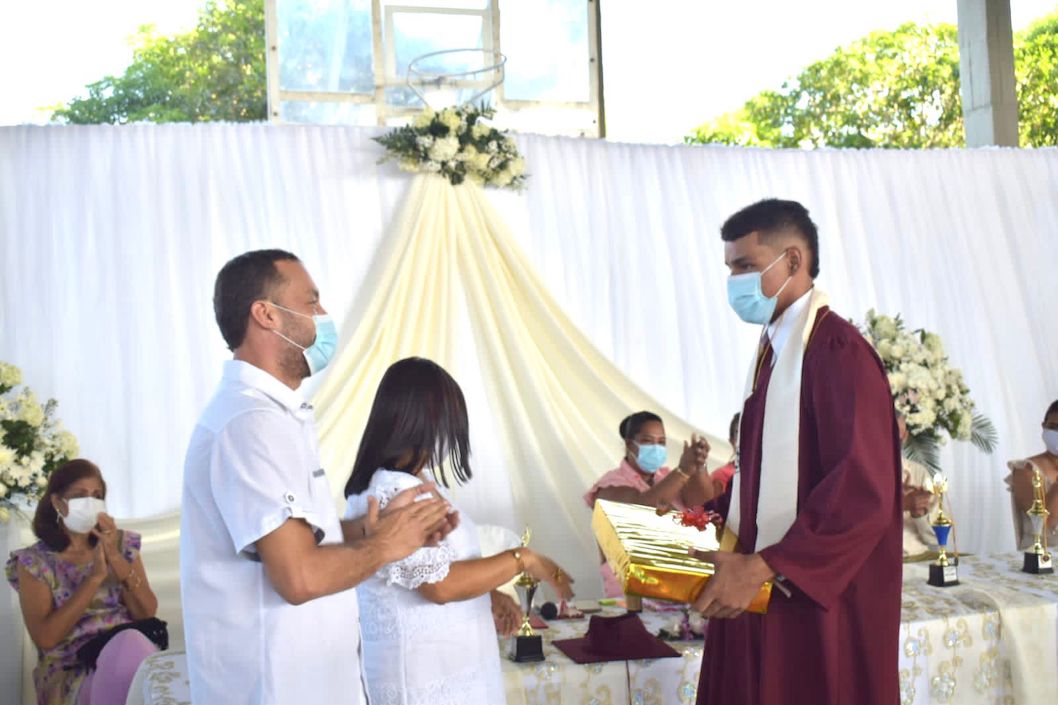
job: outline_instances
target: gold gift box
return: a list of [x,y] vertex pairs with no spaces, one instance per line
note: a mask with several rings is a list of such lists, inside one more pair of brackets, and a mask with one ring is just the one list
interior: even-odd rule
[[[690,603],[694,601],[714,572],[714,566],[687,555],[690,548],[706,551],[721,550],[716,527],[710,524],[704,531],[678,524],[678,513],[672,512],[660,516],[650,507],[596,499],[591,526],[604,556],[628,595]],[[764,584],[748,608],[750,612],[766,613],[772,587],[770,582]]]

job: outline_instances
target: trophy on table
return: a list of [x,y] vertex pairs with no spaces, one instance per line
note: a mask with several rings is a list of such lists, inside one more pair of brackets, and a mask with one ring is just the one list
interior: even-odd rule
[[1054,572],[1051,555],[1046,546],[1046,522],[1050,512],[1046,509],[1045,500],[1044,483],[1039,469],[1034,466],[1033,471],[1032,484],[1034,500],[1031,506],[1026,512],[1030,520],[1034,539],[1034,543],[1030,550],[1024,553],[1023,572],[1034,574],[1050,574]]
[[938,495],[938,510],[936,515],[930,522],[938,541],[939,555],[935,562],[930,564],[928,584],[937,587],[946,587],[959,584],[957,569],[958,558],[948,556],[947,549],[948,538],[953,528],[953,521],[944,512],[944,495],[947,491],[947,480],[941,474],[937,473],[932,480],[935,491]]
[[[514,585],[523,615],[523,621],[516,635],[510,638],[509,659],[516,662],[528,662],[544,660],[542,637],[534,632],[530,622],[533,601],[540,582],[524,571],[515,582]],[[528,526],[523,534],[521,544],[523,548],[528,546],[531,536],[531,532]],[[520,559],[520,555],[516,553],[516,557]]]

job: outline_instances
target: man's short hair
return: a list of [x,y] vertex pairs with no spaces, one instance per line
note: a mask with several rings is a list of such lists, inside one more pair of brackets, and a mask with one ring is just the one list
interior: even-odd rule
[[721,237],[726,242],[735,241],[755,231],[760,232],[762,239],[766,241],[771,237],[790,232],[797,234],[807,245],[811,258],[809,274],[814,279],[819,275],[820,266],[817,228],[809,216],[808,210],[796,201],[776,199],[772,198],[759,201],[740,210],[728,218],[721,228]]
[[223,337],[230,350],[235,350],[242,344],[246,334],[250,309],[255,301],[269,298],[277,288],[286,281],[274,264],[278,261],[300,261],[294,254],[278,249],[267,249],[247,252],[232,259],[223,266],[216,278],[213,302],[216,321]]

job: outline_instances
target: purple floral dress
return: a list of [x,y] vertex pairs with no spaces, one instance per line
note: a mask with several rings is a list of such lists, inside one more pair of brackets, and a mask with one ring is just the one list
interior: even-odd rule
[[[48,651],[38,650],[39,662],[33,673],[38,705],[76,705],[79,689],[88,672],[77,660],[77,650],[91,638],[118,625],[132,621],[130,614],[121,600],[122,591],[112,574],[102,585],[85,612],[64,640]],[[54,608],[59,608],[68,600],[91,572],[93,564],[79,565],[63,560],[41,540],[32,546],[12,552],[6,566],[6,577],[17,592],[19,588],[19,566],[23,566],[30,575],[46,584],[52,592]],[[120,543],[123,556],[131,565],[138,556],[141,543],[139,534],[131,532],[121,532]]]

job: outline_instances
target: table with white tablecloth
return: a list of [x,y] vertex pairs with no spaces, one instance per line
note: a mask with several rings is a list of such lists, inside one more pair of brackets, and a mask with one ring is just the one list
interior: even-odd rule
[[[927,564],[905,564],[900,645],[900,676],[902,705],[956,703],[960,705],[1053,705],[1058,687],[1058,576],[1036,576],[1020,573],[1021,554],[1008,554],[997,556],[963,557],[959,566],[961,585],[938,589],[927,585]],[[509,705],[664,705],[694,702],[703,647],[701,641],[671,642],[681,655],[673,658],[577,665],[549,643],[553,640],[584,635],[586,620],[560,620],[541,631],[545,642],[545,661],[518,665],[504,659],[503,670]],[[138,705],[186,705],[189,701],[184,654],[162,652],[150,658],[140,670],[128,703]],[[645,612],[642,619],[653,633],[672,618],[671,614]]]

